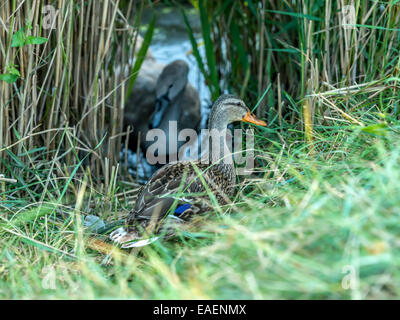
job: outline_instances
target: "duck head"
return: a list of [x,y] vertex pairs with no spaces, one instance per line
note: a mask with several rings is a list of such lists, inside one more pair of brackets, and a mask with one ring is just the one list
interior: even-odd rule
[[239,98],[233,95],[225,95],[220,96],[214,103],[211,112],[209,120],[209,129],[225,130],[230,123],[235,122],[241,121],[263,126],[267,125],[264,121],[259,119],[253,114],[251,112],[243,101]]
[[170,103],[174,101],[185,88],[187,84],[188,80],[188,76],[189,70],[188,64],[183,60],[176,60],[165,66],[157,80],[156,89],[156,99],[155,110],[150,120],[150,128],[155,128],[159,126],[168,107]]

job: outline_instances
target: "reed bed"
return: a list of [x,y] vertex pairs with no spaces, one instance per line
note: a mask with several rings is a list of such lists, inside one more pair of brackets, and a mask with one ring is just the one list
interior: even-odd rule
[[[131,70],[137,33],[133,17],[139,18],[144,3],[123,1],[55,1],[46,3],[42,1],[29,0],[25,1],[4,1],[0,7],[1,36],[0,41],[0,70],[5,76],[16,72],[20,75],[13,82],[0,81],[0,103],[2,110],[0,114],[0,152],[2,160],[0,171],[12,177],[20,177],[14,159],[34,166],[41,162],[46,161],[56,166],[60,175],[71,174],[81,160],[85,158],[85,165],[79,173],[88,167],[100,183],[106,181],[106,177],[117,164],[121,148],[123,111]],[[45,40],[39,44],[22,43],[14,45],[17,33],[26,38],[30,37]],[[27,175],[24,179],[29,180],[35,177]]]
[[[397,105],[398,92],[389,90],[394,86],[398,88],[399,65],[399,38],[400,6],[395,0],[383,3],[375,1],[267,1],[232,1],[228,0],[206,1],[191,1],[199,10],[206,53],[205,60],[193,50],[199,64],[203,66],[203,70],[214,97],[223,91],[235,92],[253,105],[263,96],[262,102],[256,110],[258,116],[266,116],[270,124],[284,128],[300,121],[301,126],[296,129],[304,131],[307,141],[311,142],[309,128],[316,124],[328,124],[327,115],[332,116],[332,109],[321,96],[327,97],[327,91],[340,98],[340,111],[346,112],[355,90],[376,87],[377,95],[390,97],[386,106]],[[378,109],[382,111],[389,111],[382,104]],[[392,109],[390,114],[397,115],[398,109]],[[198,44],[192,40],[193,45],[197,48]],[[186,22],[190,34],[190,25]]]

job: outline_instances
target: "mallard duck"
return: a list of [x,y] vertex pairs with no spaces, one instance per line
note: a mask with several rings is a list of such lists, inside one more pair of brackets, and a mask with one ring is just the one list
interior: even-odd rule
[[[176,229],[176,224],[187,222],[195,215],[212,209],[212,204],[208,195],[198,195],[206,191],[205,183],[220,205],[226,204],[228,198],[233,194],[236,181],[236,173],[233,161],[215,161],[215,156],[211,165],[196,161],[177,162],[168,164],[156,171],[140,192],[134,209],[129,213],[126,222],[127,228],[120,228],[111,233],[110,238],[118,243],[122,244],[122,248],[138,247],[146,245],[158,239],[161,233],[167,238],[173,235]],[[242,100],[232,95],[222,95],[213,104],[209,120],[209,132],[221,131],[224,139],[220,139],[220,152],[228,150],[225,136],[228,124],[238,121],[250,122],[257,125],[266,126],[265,122],[256,118],[250,111]],[[146,239],[146,235],[154,235]],[[230,159],[233,155],[229,153]]]
[[[144,152],[152,142],[146,142],[146,135],[149,129],[156,128],[163,130],[167,138],[167,155],[169,150],[168,146],[169,132],[169,121],[176,121],[178,124],[178,132],[182,129],[190,128],[196,130],[201,119],[200,110],[200,101],[197,91],[188,82],[188,76],[189,68],[186,62],[182,60],[175,60],[163,68],[161,73],[158,71],[150,72],[151,66],[145,66],[145,69],[139,76],[132,93],[125,108],[124,117],[124,127],[130,125],[133,131],[130,135],[129,142],[129,147],[132,151],[137,149],[138,139]],[[155,69],[159,69],[159,65],[155,65]]]

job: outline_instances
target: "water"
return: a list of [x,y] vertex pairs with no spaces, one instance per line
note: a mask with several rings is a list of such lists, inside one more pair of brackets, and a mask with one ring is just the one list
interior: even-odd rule
[[[159,9],[162,13],[157,16],[155,32],[150,47],[151,52],[158,62],[166,64],[178,59],[186,60],[190,68],[188,79],[191,84],[197,89],[201,102],[202,124],[201,128],[205,127],[205,123],[210,109],[211,99],[211,95],[203,76],[197,64],[195,57],[191,54],[192,48],[183,19],[179,10],[170,8]],[[200,19],[194,10],[186,10],[189,22],[194,32],[194,36],[199,44],[202,39],[200,31]],[[152,11],[144,12],[143,22],[145,24],[151,20]],[[204,60],[205,54],[204,46],[200,45],[198,49]]]
[[[156,25],[150,49],[153,56],[159,63],[166,64],[178,59],[185,60],[188,64],[190,69],[188,79],[192,86],[197,89],[201,103],[201,114],[202,118],[200,127],[205,129],[211,104],[211,95],[203,76],[197,64],[195,57],[191,54],[192,46],[188,36],[184,22],[179,9],[165,8],[158,10]],[[132,174],[136,176],[137,172],[139,182],[145,182],[156,169],[154,166],[149,165],[142,153],[138,164],[137,154],[128,149],[128,165]],[[189,22],[194,32],[195,37],[198,43],[201,41],[200,24],[199,18],[194,10],[186,10]],[[153,12],[149,10],[144,12],[142,22],[145,27],[150,22]],[[199,46],[199,51],[204,59],[205,53],[204,46]],[[144,31],[140,34],[144,37]]]

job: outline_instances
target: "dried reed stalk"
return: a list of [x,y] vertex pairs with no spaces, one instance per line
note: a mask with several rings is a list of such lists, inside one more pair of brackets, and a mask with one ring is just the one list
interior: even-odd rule
[[[122,134],[122,120],[124,103],[125,83],[128,77],[129,64],[133,59],[133,42],[135,31],[129,21],[133,21],[138,1],[133,2],[121,0],[61,0],[48,2],[57,14],[53,17],[46,9],[44,1],[34,0],[7,0],[0,4],[0,74],[5,73],[14,64],[22,76],[14,83],[0,82],[0,158],[4,160],[0,164],[0,172],[5,169],[5,165],[14,154],[23,162],[28,161],[28,157],[23,154],[31,151],[30,157],[37,157],[48,160],[56,156],[58,150],[63,153],[68,167],[72,170],[87,153],[103,142],[99,148],[89,155],[86,162],[98,178],[103,177],[108,165],[113,167],[119,159]],[[20,48],[11,46],[13,34],[25,27],[28,35],[49,38],[46,43],[35,45],[26,45]],[[33,28],[27,30],[27,20]],[[52,21],[52,27],[47,28],[48,21]],[[33,151],[43,147],[38,154]],[[69,133],[67,139],[65,133],[67,129]]]

